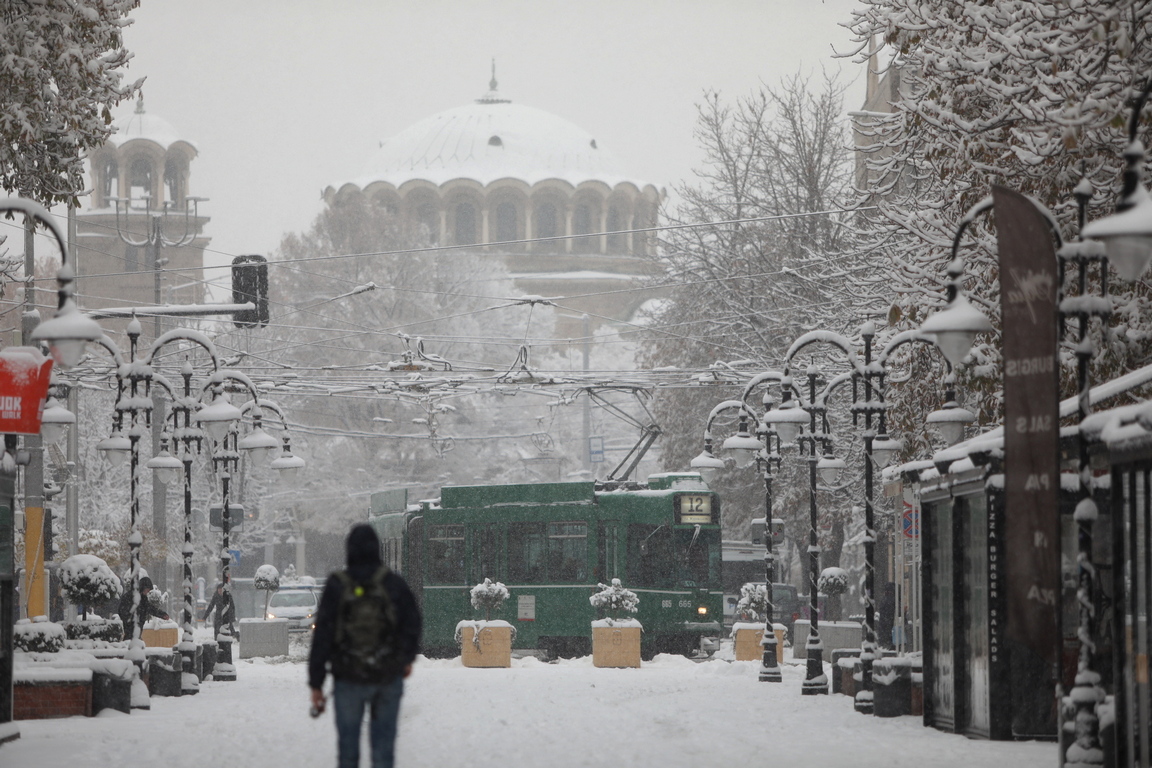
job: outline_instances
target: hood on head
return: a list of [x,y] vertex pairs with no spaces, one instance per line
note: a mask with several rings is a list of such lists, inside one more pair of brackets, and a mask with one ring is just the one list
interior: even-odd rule
[[362,523],[354,526],[350,531],[346,540],[346,564],[351,569],[374,569],[382,564],[380,553],[380,542],[374,529],[367,524]]

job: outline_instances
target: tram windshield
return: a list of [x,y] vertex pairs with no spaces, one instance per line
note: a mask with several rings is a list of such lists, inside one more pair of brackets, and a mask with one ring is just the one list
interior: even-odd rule
[[703,531],[698,527],[672,528],[666,525],[634,525],[628,526],[628,584],[638,587],[706,586],[717,580],[719,575],[719,534],[716,530]]

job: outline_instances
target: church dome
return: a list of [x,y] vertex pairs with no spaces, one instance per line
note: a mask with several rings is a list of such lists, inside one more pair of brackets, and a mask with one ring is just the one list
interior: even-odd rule
[[447,110],[424,119],[383,142],[366,166],[361,177],[353,182],[362,189],[375,182],[386,182],[398,187],[408,181],[421,180],[440,185],[459,179],[468,179],[485,186],[497,180],[511,178],[533,185],[548,179],[559,179],[575,187],[586,181],[599,181],[611,187],[628,179],[611,153],[599,146],[594,136],[572,123],[549,112],[499,98],[494,88],[484,97],[471,104]]
[[195,150],[195,145],[180,136],[172,125],[165,119],[144,110],[142,95],[133,113],[117,118],[113,123],[115,130],[108,138],[108,144],[119,147],[133,140],[148,140],[166,150],[178,142],[188,144],[191,149]]

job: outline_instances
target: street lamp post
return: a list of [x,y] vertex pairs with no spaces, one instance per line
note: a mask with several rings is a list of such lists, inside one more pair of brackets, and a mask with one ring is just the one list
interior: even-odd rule
[[[303,459],[291,455],[285,434],[281,455],[276,459],[271,458],[281,444],[263,431],[261,409],[268,409],[277,415],[286,434],[287,421],[281,408],[272,401],[260,398],[256,386],[247,375],[235,370],[217,370],[207,386],[214,392],[212,403],[197,411],[196,418],[211,438],[211,456],[216,475],[220,481],[222,514],[221,527],[221,581],[224,591],[224,600],[217,608],[216,621],[219,656],[213,675],[214,679],[234,681],[236,677],[232,651],[234,636],[231,621],[225,624],[223,617],[226,606],[232,604],[230,571],[231,499],[231,481],[243,450],[255,461],[267,460],[286,477],[294,476],[303,465]],[[229,403],[224,390],[226,380],[237,384],[251,396],[251,401],[239,408]],[[252,410],[253,429],[243,438],[239,437],[237,426],[247,410]]]
[[779,451],[772,451],[772,440],[776,433],[767,427],[756,429],[763,438],[763,446],[759,438],[752,438],[748,431],[748,418],[760,422],[743,400],[730,400],[718,404],[711,412],[705,425],[705,447],[703,452],[690,463],[710,485],[724,465],[722,461],[713,455],[711,429],[716,417],[727,410],[738,410],[740,414],[738,433],[725,441],[724,448],[733,454],[738,467],[748,467],[754,461],[762,466],[765,486],[765,513],[766,517],[765,538],[765,629],[762,638],[763,656],[758,678],[761,682],[782,682],[778,661],[778,644],[774,629],[773,585],[775,570],[771,531],[773,504],[772,464],[780,461]]

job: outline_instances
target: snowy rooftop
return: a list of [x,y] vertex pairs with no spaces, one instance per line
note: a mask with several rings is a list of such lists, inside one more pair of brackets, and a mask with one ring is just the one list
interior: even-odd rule
[[473,103],[438,113],[420,121],[383,142],[358,179],[351,180],[361,188],[379,180],[398,186],[408,181],[423,180],[439,185],[455,179],[470,179],[486,185],[499,179],[514,178],[531,185],[546,179],[560,179],[575,186],[585,181],[599,181],[611,186],[627,181],[644,186],[625,175],[615,157],[599,145],[594,136],[563,118],[539,109],[514,103],[498,96],[493,80],[491,91]]

